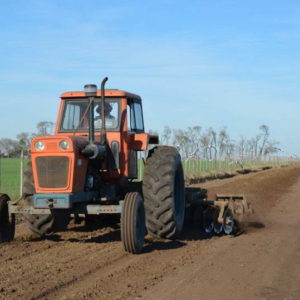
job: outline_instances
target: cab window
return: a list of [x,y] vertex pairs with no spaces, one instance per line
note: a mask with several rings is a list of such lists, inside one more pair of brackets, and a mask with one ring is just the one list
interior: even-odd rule
[[[88,99],[76,99],[72,100],[66,100],[65,102],[63,115],[60,127],[60,132],[67,132],[88,131],[89,123],[89,114],[90,104]],[[106,130],[111,131],[119,131],[119,117],[120,103],[119,99],[115,98],[110,98],[105,100],[104,110]],[[97,98],[94,104],[94,121],[95,131],[100,131],[102,126],[101,111],[101,100]]]
[[138,101],[130,101],[129,104],[129,112],[127,115],[127,122],[128,130],[131,131],[135,132],[140,133],[144,132],[144,126],[142,110],[142,106],[140,102]]

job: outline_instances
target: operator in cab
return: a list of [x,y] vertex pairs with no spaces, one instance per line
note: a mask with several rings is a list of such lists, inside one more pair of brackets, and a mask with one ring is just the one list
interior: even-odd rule
[[[112,110],[112,105],[106,101],[105,104],[104,112],[105,118],[105,125],[107,129],[111,128],[115,128],[117,125],[117,121],[116,117],[111,114]],[[94,122],[95,129],[100,129],[102,125],[101,115],[102,115],[101,107],[101,103],[97,105],[96,110],[97,113],[95,117]]]

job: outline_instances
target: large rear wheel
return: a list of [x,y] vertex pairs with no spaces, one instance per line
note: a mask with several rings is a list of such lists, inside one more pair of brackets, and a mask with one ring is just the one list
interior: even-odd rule
[[184,223],[185,203],[184,177],[180,154],[178,152],[174,147],[166,146],[159,146],[154,149],[151,155],[147,160],[145,166],[143,184],[143,192],[145,208],[146,222],[146,226],[149,234],[161,238],[172,238],[181,232]]

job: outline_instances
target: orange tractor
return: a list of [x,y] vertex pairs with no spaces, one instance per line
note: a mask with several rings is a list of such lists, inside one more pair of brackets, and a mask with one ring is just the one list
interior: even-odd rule
[[[94,216],[109,214],[119,215],[121,220],[121,238],[126,251],[132,253],[141,252],[146,232],[160,238],[172,238],[182,230],[186,208],[185,197],[192,209],[200,213],[204,220],[205,231],[210,232],[214,228],[217,233],[224,229],[226,234],[234,231],[234,201],[229,198],[206,201],[201,191],[188,192],[184,185],[184,177],[180,154],[174,147],[158,145],[158,136],[148,134],[144,132],[144,127],[141,98],[137,95],[120,90],[104,89],[107,78],[103,78],[100,91],[96,85],[86,85],[83,91],[65,93],[61,95],[61,102],[54,136],[34,137],[31,146],[31,161],[24,177],[23,194],[24,204],[12,203],[7,195],[0,194],[0,242],[8,242],[14,238],[14,220],[16,214],[22,214],[28,222],[30,230],[42,236],[65,229],[72,217],[75,221],[84,216],[87,222]],[[138,151],[148,151],[145,164],[142,184],[136,181],[138,177]],[[244,206],[241,201],[240,210],[247,209],[247,202]],[[193,207],[193,202],[197,204],[196,210]]]
[[123,91],[104,89],[106,78],[101,82],[101,90],[97,90],[97,85],[86,85],[83,91],[65,93],[61,95],[61,102],[54,136],[34,137],[31,146],[31,162],[25,174],[23,190],[24,205],[13,204],[6,206],[8,200],[3,194],[2,206],[4,207],[2,221],[7,226],[2,226],[2,241],[11,240],[14,230],[7,229],[13,227],[13,215],[23,214],[33,232],[42,235],[65,229],[72,217],[76,218],[83,215],[88,219],[91,215],[121,214],[121,238],[126,251],[136,253],[141,250],[146,230],[151,234],[163,238],[170,238],[181,231],[184,222],[185,202],[183,171],[179,154],[175,148],[166,146],[157,146],[149,151],[143,174],[143,187],[136,182],[138,175],[138,152],[147,150],[150,144],[158,144],[158,137],[144,132],[144,127],[141,98],[137,95]]

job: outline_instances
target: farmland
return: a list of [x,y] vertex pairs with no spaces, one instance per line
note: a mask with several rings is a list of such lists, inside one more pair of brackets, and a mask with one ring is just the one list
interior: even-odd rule
[[226,179],[202,183],[201,187],[208,188],[210,198],[216,193],[244,194],[253,205],[256,213],[248,223],[245,234],[235,237],[205,235],[187,223],[183,232],[176,240],[161,240],[148,237],[142,254],[133,256],[124,252],[120,239],[120,231],[117,224],[105,225],[88,229],[80,225],[70,224],[67,231],[50,236],[46,239],[42,239],[30,233],[22,222],[17,227],[17,235],[15,241],[1,245],[0,264],[0,299],[146,299],[199,299],[199,294],[204,299],[300,299],[299,267],[300,263],[299,215],[300,205],[297,199],[300,192],[300,167],[295,165],[282,168],[276,168]]

